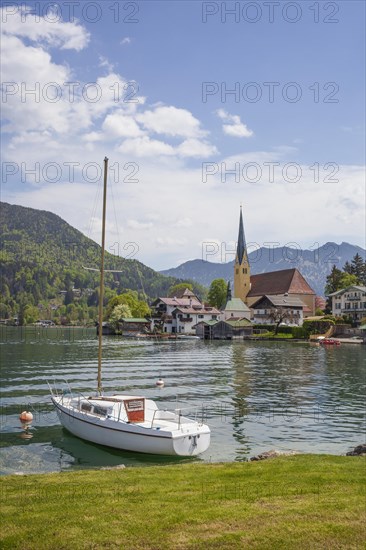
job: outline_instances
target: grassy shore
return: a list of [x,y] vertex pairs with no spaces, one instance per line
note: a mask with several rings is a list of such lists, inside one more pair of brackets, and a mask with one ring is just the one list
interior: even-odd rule
[[125,550],[154,549],[159,550],[182,549],[341,549],[364,548],[366,534],[365,457],[341,457],[325,455],[297,455],[258,462],[217,464],[190,464],[159,467],[131,468],[116,470],[95,470],[24,476],[1,477],[2,497],[1,513],[2,517],[1,548],[18,549],[121,549]]

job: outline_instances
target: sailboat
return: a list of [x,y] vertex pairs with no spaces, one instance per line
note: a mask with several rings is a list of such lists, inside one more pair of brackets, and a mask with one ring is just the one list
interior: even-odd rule
[[98,350],[97,390],[95,395],[74,395],[70,388],[65,392],[60,392],[55,388],[50,388],[51,398],[62,426],[79,438],[95,443],[122,450],[159,455],[194,456],[204,452],[210,446],[210,428],[201,421],[183,416],[181,408],[172,411],[160,410],[154,400],[141,396],[117,394],[105,395],[102,389],[102,349],[103,337],[101,328],[103,317],[105,236],[108,159],[104,158],[103,208],[102,223],[102,243],[100,276]]

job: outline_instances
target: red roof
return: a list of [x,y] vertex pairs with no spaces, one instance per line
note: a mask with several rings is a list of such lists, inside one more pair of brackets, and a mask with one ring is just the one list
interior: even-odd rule
[[293,269],[283,270],[260,274],[254,275],[251,276],[251,289],[248,294],[248,297],[283,294],[310,294],[315,295],[315,293],[301,274],[296,268]]

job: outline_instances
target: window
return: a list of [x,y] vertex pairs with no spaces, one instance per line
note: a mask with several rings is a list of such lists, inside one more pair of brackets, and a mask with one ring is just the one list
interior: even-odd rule
[[236,274],[239,274],[239,270],[240,269],[236,268]]
[[81,410],[86,412],[90,412],[92,407],[91,406],[89,403],[82,403],[81,406]]
[[200,314],[198,316],[199,319],[203,319],[204,317],[204,315]]
[[99,416],[106,416],[107,414],[107,409],[103,407],[97,406],[95,405],[93,410],[94,414],[98,415]]

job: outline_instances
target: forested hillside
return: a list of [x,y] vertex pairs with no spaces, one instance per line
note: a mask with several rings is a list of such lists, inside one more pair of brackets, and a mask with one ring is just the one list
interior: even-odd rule
[[[72,321],[95,318],[95,311],[98,301],[98,293],[99,275],[98,271],[87,271],[84,266],[98,268],[100,261],[100,246],[53,213],[0,202],[1,212],[1,222],[0,253],[2,274],[0,284],[1,297],[0,310],[0,317],[22,316],[27,309],[30,323],[32,307],[37,307],[43,318],[66,316]],[[159,296],[166,295],[170,286],[180,281],[176,278],[163,276],[136,260],[128,260],[106,253],[105,269],[121,270],[121,273],[106,273],[106,302],[115,295],[130,289],[138,292],[139,296],[149,301]],[[202,287],[197,285],[195,290],[202,291]]]

